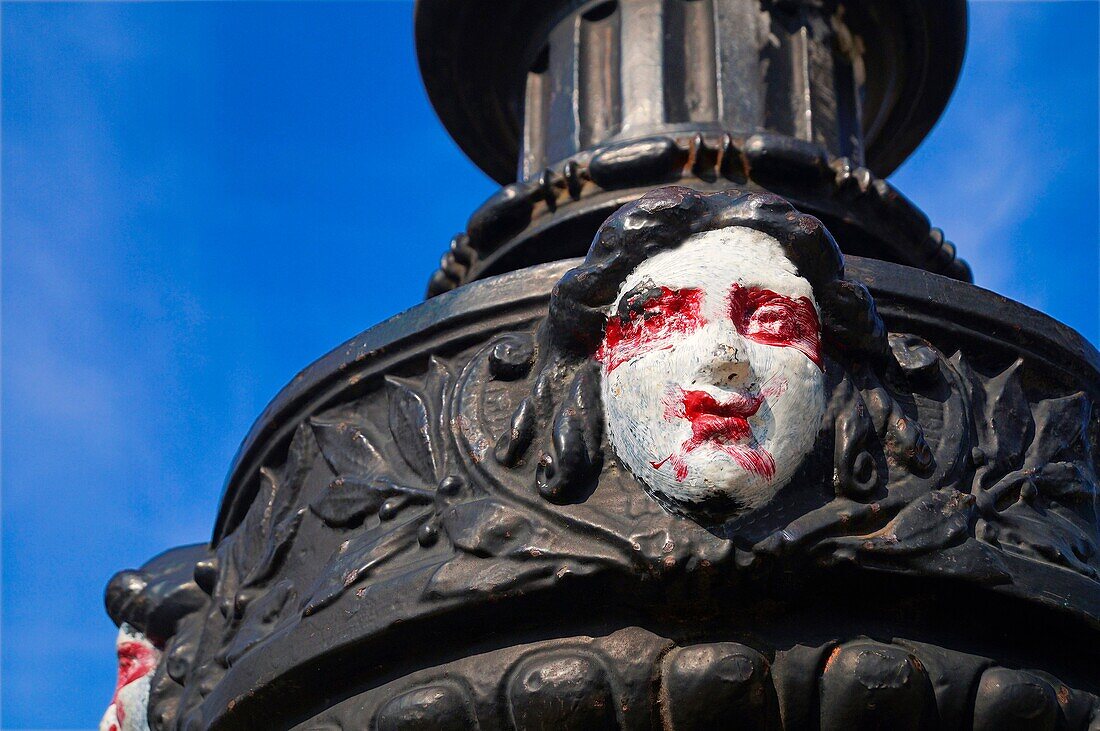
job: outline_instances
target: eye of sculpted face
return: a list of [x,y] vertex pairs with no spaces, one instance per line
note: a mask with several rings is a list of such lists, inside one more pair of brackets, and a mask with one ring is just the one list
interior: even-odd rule
[[700,312],[704,294],[700,289],[686,288],[673,290],[666,287],[654,287],[644,281],[620,297],[618,311],[608,320],[605,330],[605,337],[598,356],[607,363],[608,370],[613,370],[619,365],[655,348],[670,347],[679,335],[689,333],[705,322]]
[[736,227],[695,235],[678,248],[658,253],[638,266],[624,282],[608,316],[604,339],[596,354],[603,370],[603,398],[612,445],[621,461],[655,494],[686,511],[693,505],[724,505],[730,515],[764,505],[791,477],[813,446],[825,408],[818,311],[809,282],[800,276],[775,239],[753,229]]

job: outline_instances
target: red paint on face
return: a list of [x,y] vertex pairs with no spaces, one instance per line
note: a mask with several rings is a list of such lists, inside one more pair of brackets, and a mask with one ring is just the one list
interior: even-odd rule
[[649,462],[655,470],[660,470],[663,465],[667,462],[673,466],[677,480],[682,481],[687,477],[688,469],[686,464],[681,454],[674,453],[662,460]]
[[743,336],[760,344],[795,348],[807,356],[819,369],[823,369],[820,353],[820,323],[816,309],[808,297],[794,299],[766,289],[745,287],[736,283],[731,288],[728,299],[730,316],[739,333]]
[[115,691],[110,704],[115,705],[117,718],[121,724],[125,719],[125,710],[118,700],[119,694],[123,687],[142,678],[155,670],[157,660],[155,651],[144,644],[134,641],[128,641],[120,644],[117,649],[118,659],[118,676]]
[[675,387],[670,393],[675,395],[666,402],[666,416],[688,419],[691,425],[693,435],[681,445],[679,452],[650,465],[659,470],[668,461],[673,467],[678,481],[686,479],[688,469],[683,457],[704,445],[710,445],[729,455],[745,470],[769,479],[775,474],[775,463],[771,454],[760,446],[751,446],[757,442],[747,419],[756,414],[766,397],[778,395],[786,388],[786,382],[762,389],[760,394],[732,393],[721,401],[705,391],[685,391]]
[[605,364],[609,372],[637,356],[654,349],[672,346],[667,341],[673,335],[687,333],[706,323],[700,311],[704,295],[701,289],[689,288],[675,290],[665,287],[660,287],[642,301],[633,302],[620,314],[614,314],[607,321],[604,339],[596,353],[596,359]]

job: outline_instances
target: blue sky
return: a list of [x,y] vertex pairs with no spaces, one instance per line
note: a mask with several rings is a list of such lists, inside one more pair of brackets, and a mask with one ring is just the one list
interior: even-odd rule
[[[139,564],[164,548],[208,538],[226,469],[237,445],[268,400],[303,366],[366,327],[417,302],[449,238],[496,187],[458,152],[432,113],[419,83],[411,36],[412,2],[312,3],[7,3],[2,5],[2,550],[2,727],[7,728],[92,728],[113,692],[113,628],[101,607],[102,588],[114,570]],[[974,2],[969,56],[958,91],[938,128],[891,180],[955,241],[984,286],[1040,308],[1100,342],[1097,159],[1098,5],[1094,2]]]

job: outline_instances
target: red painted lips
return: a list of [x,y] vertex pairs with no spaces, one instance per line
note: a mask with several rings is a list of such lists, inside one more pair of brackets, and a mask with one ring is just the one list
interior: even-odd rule
[[686,418],[692,426],[692,436],[682,444],[678,452],[651,465],[658,470],[668,461],[673,466],[678,481],[685,479],[688,471],[684,456],[704,445],[709,445],[729,455],[744,469],[769,479],[775,474],[775,463],[771,454],[760,446],[752,446],[756,441],[747,419],[756,414],[767,396],[782,393],[786,383],[761,390],[758,394],[733,392],[719,400],[712,394],[698,390],[686,391],[677,387],[672,390],[666,408],[666,418]]
[[756,414],[764,400],[763,396],[734,393],[720,402],[712,395],[702,390],[682,391],[681,399],[682,409],[676,414],[691,421],[693,431],[693,440],[721,438],[730,441],[740,440],[751,433],[748,425],[747,418]]

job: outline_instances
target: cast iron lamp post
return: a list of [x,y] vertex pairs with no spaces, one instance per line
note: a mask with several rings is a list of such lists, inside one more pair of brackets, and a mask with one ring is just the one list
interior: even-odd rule
[[945,106],[962,62],[967,14],[962,0],[554,0],[541,3],[419,0],[416,41],[429,96],[460,147],[504,188],[474,213],[430,280],[428,301],[363,333],[306,368],[261,414],[232,465],[211,542],[175,549],[111,580],[107,608],[121,628],[122,690],[104,722],[126,728],[443,728],[1082,729],[1098,727],[1100,571],[1096,460],[1100,355],[1074,331],[1032,310],[969,284],[969,269],[922,213],[882,179],[916,147]]

